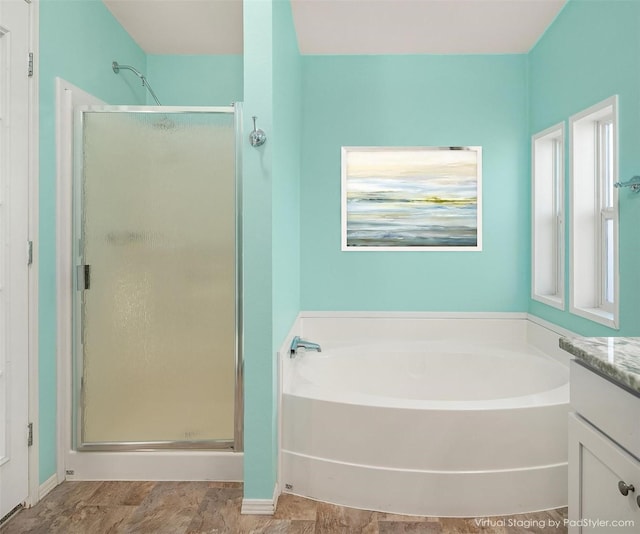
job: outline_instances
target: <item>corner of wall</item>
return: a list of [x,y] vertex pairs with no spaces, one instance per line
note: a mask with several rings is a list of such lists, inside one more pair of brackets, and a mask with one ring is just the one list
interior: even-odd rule
[[251,499],[243,498],[241,508],[241,514],[246,515],[273,515],[276,509],[279,496],[281,492],[277,483],[276,483],[274,487],[273,495],[271,499]]

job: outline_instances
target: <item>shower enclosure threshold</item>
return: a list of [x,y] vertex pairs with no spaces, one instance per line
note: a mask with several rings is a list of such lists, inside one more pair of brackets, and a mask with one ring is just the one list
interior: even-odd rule
[[127,451],[131,452],[140,451],[169,450],[225,450],[234,451],[234,441],[230,439],[228,440],[174,441],[151,441],[129,442],[99,442],[82,444],[77,447],[77,451],[82,452],[110,452]]

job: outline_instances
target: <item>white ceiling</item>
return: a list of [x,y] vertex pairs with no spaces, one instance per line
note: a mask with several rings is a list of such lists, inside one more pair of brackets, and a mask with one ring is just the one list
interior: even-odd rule
[[325,0],[293,0],[293,10],[300,51],[304,54],[495,54],[528,52],[564,5],[564,0]]
[[[530,50],[564,5],[567,0],[292,0],[293,13],[300,51],[304,54],[487,54],[524,53]],[[242,54],[242,0],[103,0],[108,8],[146,53],[153,54]]]
[[221,54],[241,54],[243,47],[242,18],[242,0],[102,0],[106,6],[125,29],[145,52],[151,54],[177,54],[182,55]]

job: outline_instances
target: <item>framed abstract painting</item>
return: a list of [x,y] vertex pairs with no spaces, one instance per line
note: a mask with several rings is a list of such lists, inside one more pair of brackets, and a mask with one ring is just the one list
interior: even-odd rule
[[342,147],[342,251],[482,251],[482,217],[481,208],[482,148],[475,146],[463,147]]

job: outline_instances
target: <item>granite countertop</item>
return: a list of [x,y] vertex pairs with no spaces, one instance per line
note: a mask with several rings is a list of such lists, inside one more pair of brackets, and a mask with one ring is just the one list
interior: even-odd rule
[[630,388],[640,394],[640,337],[596,337],[574,338],[565,337],[560,339],[560,347],[573,355],[586,365],[597,370],[609,378]]

